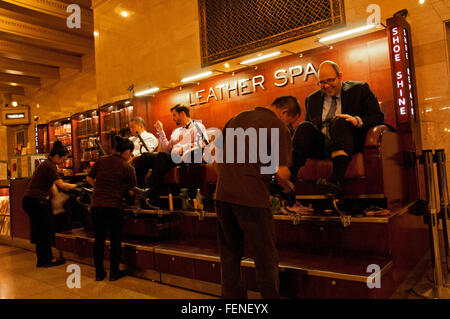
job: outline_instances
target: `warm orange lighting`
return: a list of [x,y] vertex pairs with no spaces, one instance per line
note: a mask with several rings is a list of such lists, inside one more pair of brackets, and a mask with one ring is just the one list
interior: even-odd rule
[[18,102],[16,101],[14,101],[11,103],[13,107],[17,107],[18,106]]
[[130,15],[129,14],[128,12],[124,10],[125,11],[121,11],[121,13],[120,13],[122,17],[126,18]]
[[95,37],[99,36],[99,32],[98,31],[95,31],[93,32],[94,36],[97,36]]
[[225,63],[224,66],[224,67],[228,69],[229,67],[230,69],[230,67],[229,63]]
[[419,0],[419,4],[424,4],[425,2],[425,0]]

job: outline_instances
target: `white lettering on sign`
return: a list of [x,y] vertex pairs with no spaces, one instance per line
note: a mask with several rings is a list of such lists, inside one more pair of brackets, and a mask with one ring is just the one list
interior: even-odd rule
[[408,119],[408,108],[411,109],[411,114],[413,114],[413,95],[412,91],[413,89],[411,73],[409,66],[408,43],[407,33],[406,29],[399,29],[399,27],[393,27],[391,30],[391,55],[394,63],[393,67],[395,72],[396,82],[396,86],[395,90],[396,94],[396,104],[398,111],[398,118],[399,122],[406,122]]
[[274,85],[278,87],[282,87],[288,84],[288,81],[289,83],[286,73],[287,75],[287,70],[283,69],[279,69],[281,70],[277,70],[274,74],[274,76],[276,80],[282,80],[282,82],[280,83],[275,82]]
[[317,74],[316,70],[312,64],[313,63],[308,63],[307,67],[306,68],[305,74],[304,81],[307,81],[309,76],[312,75],[316,76],[317,78]]
[[25,113],[7,113],[6,115],[6,119],[24,119],[25,117]]
[[[189,106],[199,105],[209,103],[214,99],[216,101],[221,101],[227,98],[228,100],[237,97],[255,93],[266,90],[266,83],[264,75],[256,75],[251,78],[247,78],[237,79],[233,81],[220,84],[221,85],[212,86],[207,89],[201,89],[193,92],[185,93]],[[289,67],[276,70],[273,75],[274,79],[273,83],[275,87],[283,87],[289,85],[295,85],[303,75],[303,81],[308,81],[310,75],[317,77],[317,73],[316,69],[312,63],[308,63],[305,67],[301,65],[294,65]]]
[[[303,73],[303,69],[301,65],[300,66],[296,66],[292,67],[289,69],[290,77],[291,84],[294,84],[294,78],[302,74]],[[296,73],[295,70],[298,70]]]
[[212,97],[214,97],[217,102],[218,100],[218,99],[213,88],[211,87],[209,90],[209,94],[207,98],[206,103],[209,103],[209,99]]

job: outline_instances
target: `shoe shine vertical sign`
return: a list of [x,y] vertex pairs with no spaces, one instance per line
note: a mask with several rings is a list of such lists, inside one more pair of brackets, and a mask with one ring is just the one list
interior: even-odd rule
[[[420,154],[422,148],[420,122],[420,112],[416,111],[417,104],[416,83],[410,26],[406,20],[407,10],[403,9],[387,20],[387,26],[390,55],[392,78],[394,97],[394,106],[396,110],[397,122],[397,132],[401,136],[400,141],[403,150],[408,154]],[[408,186],[408,196],[409,200],[415,200],[425,195],[421,189],[419,181],[420,172],[418,164],[411,167],[405,167],[406,173],[406,182]]]
[[416,123],[416,114],[415,109],[416,105],[415,92],[415,85],[414,66],[412,62],[413,57],[410,36],[410,30],[409,25],[405,19],[406,11],[405,14],[399,14],[387,20],[390,55],[395,102],[397,121],[400,127],[404,123],[408,123],[410,119]]

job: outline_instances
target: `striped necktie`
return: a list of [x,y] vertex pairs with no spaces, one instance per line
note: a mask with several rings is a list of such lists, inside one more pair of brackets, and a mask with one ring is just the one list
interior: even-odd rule
[[331,103],[330,108],[323,123],[323,125],[325,128],[325,134],[328,140],[330,140],[331,139],[330,134],[330,123],[333,118],[335,115],[337,107],[337,97],[333,95]]

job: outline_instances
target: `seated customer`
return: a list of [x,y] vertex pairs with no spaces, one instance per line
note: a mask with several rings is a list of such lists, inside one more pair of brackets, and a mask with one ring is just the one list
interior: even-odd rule
[[318,74],[318,84],[321,89],[316,91],[307,97],[305,101],[306,115],[305,121],[298,126],[293,136],[293,166],[291,167],[292,179],[296,178],[299,170],[306,162],[307,158],[331,158],[333,165],[333,174],[329,180],[322,179],[318,180],[317,184],[321,192],[326,195],[332,197],[336,196],[340,197],[344,195],[343,182],[346,171],[351,159],[352,154],[362,150],[365,136],[368,129],[374,126],[383,124],[384,116],[380,109],[377,99],[366,82],[342,81],[342,74],[337,64],[331,61],[325,61],[320,64]]
[[[147,132],[145,128],[145,121],[140,117],[134,117],[130,122],[130,131],[133,136],[129,138],[134,143],[134,148],[132,156],[136,157],[146,152],[152,152],[156,150],[158,146],[158,141],[156,137],[151,133]],[[138,136],[139,134],[147,147],[144,146]]]
[[[199,122],[192,120],[190,116],[189,108],[182,105],[176,105],[171,109],[173,120],[179,127],[173,131],[169,141],[167,138],[163,129],[163,124],[159,121],[156,122],[155,126],[163,152],[155,153],[145,153],[133,161],[137,176],[139,187],[149,186],[149,196],[154,199],[159,195],[159,191],[163,183],[164,177],[168,170],[181,164],[182,157],[197,148],[201,150],[208,142],[207,132],[204,125]],[[144,177],[149,169],[152,169],[148,184],[145,183]]]

